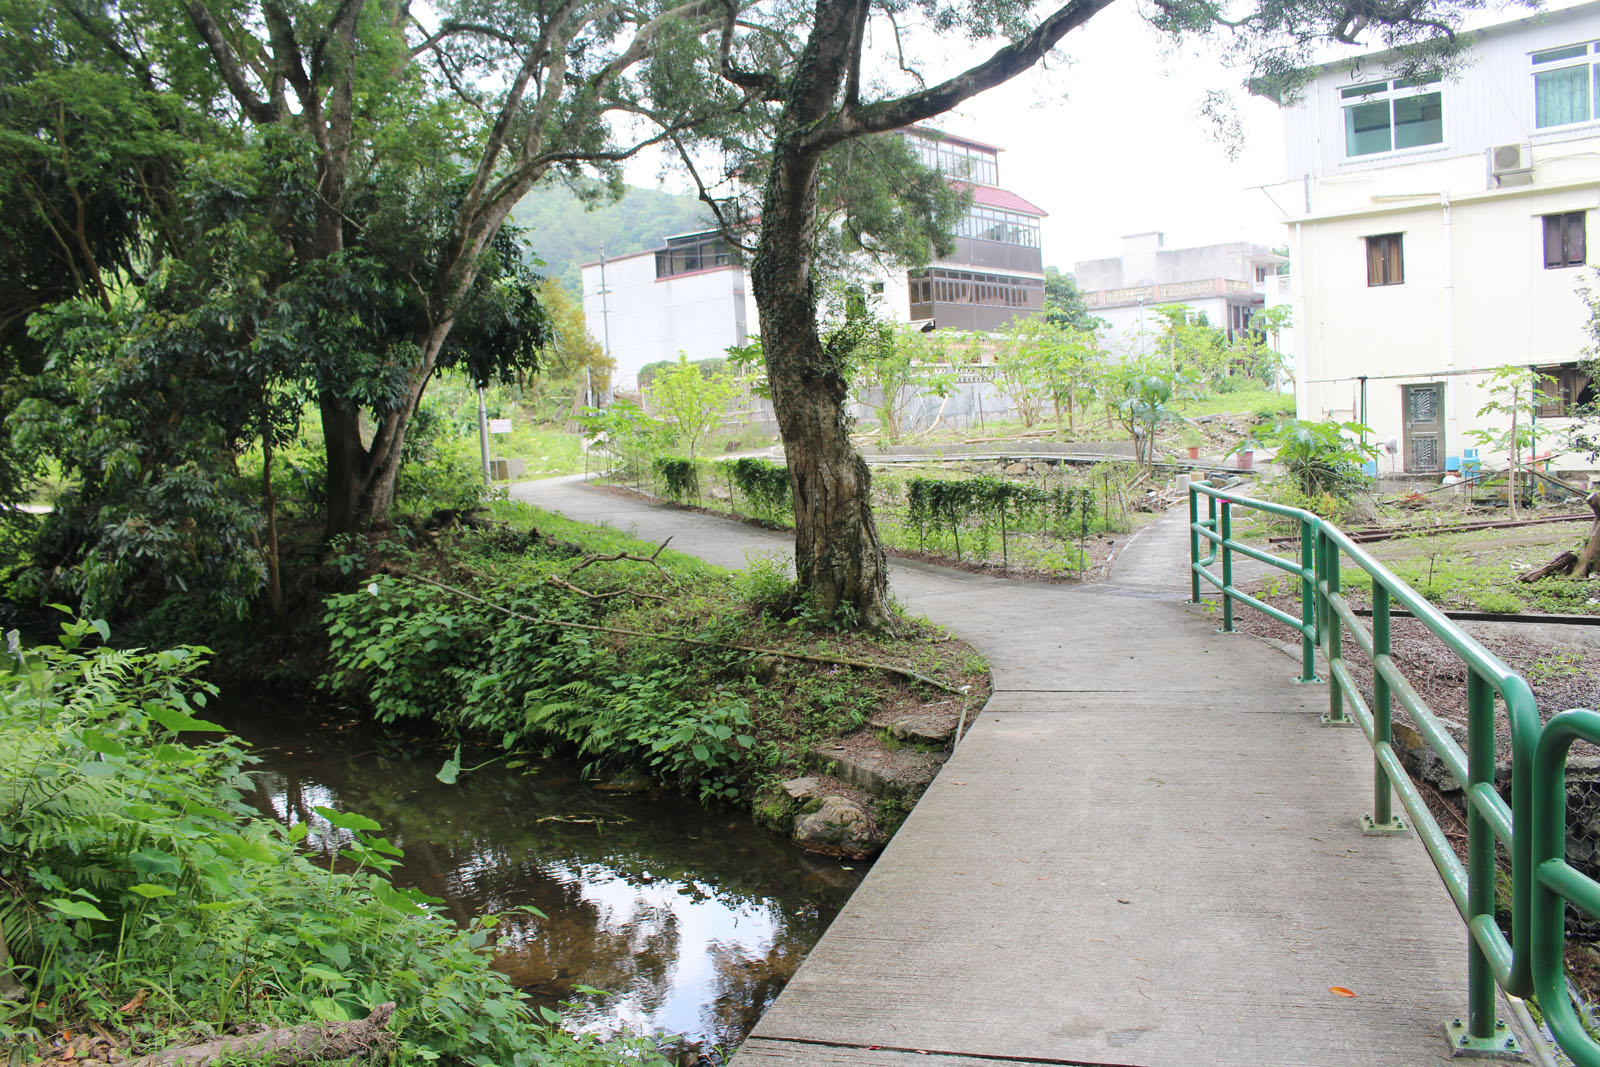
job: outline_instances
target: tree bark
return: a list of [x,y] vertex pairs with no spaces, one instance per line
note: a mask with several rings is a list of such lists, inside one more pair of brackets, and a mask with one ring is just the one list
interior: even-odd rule
[[848,386],[837,358],[825,350],[817,329],[814,264],[818,169],[823,149],[806,145],[801,132],[828,109],[846,74],[856,12],[851,0],[820,0],[814,29],[790,92],[765,189],[760,245],[751,265],[751,279],[763,325],[763,343],[772,398],[789,470],[796,530],[795,558],[798,581],[820,611],[831,616],[842,608],[854,613],[856,625],[878,628],[889,623],[887,561],[870,508],[870,472],[850,442],[845,404]]

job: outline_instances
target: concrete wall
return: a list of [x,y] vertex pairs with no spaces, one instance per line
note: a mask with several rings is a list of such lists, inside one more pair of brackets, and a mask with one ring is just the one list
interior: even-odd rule
[[[1600,121],[1536,132],[1531,52],[1600,37],[1600,3],[1486,30],[1471,64],[1441,88],[1445,144],[1346,160],[1339,86],[1387,76],[1381,61],[1368,58],[1357,77],[1346,63],[1322,72],[1300,105],[1286,110],[1289,168],[1298,177],[1274,193],[1277,201],[1296,211],[1290,218],[1297,403],[1302,417],[1360,417],[1360,376],[1367,375],[1366,419],[1380,438],[1403,437],[1402,390],[1407,385],[1442,382],[1445,407],[1443,454],[1448,460],[1477,445],[1469,432],[1504,427],[1505,417],[1476,414],[1490,398],[1485,383],[1494,367],[1569,363],[1582,357],[1589,309],[1574,291],[1586,268],[1544,268],[1542,215],[1584,211],[1589,243],[1600,237]],[[1367,285],[1367,238],[1400,233],[1405,275],[1401,285]],[[1512,142],[1527,146],[1531,171],[1496,182],[1489,173],[1487,148]],[[1557,466],[1587,467],[1586,459],[1575,455]],[[1484,448],[1482,457],[1493,464],[1502,457]]]
[[1477,31],[1467,67],[1442,86],[1443,144],[1346,159],[1340,88],[1391,77],[1381,55],[1332,64],[1319,74],[1296,105],[1285,109],[1286,177],[1292,181],[1308,175],[1325,177],[1406,167],[1415,162],[1473,154],[1478,188],[1483,188],[1487,163],[1480,154],[1491,146],[1518,143],[1549,147],[1593,133],[1582,126],[1535,129],[1534,72],[1529,53],[1600,39],[1600,4],[1591,3],[1561,11],[1546,13]]
[[600,265],[583,266],[584,312],[591,335],[606,342],[617,365],[612,389],[635,390],[639,369],[649,363],[673,359],[682,351],[692,361],[725,356],[727,347],[743,343],[759,332],[754,297],[749,294],[743,267],[731,266],[657,279],[653,251],[609,260],[605,266],[606,314],[602,313]]

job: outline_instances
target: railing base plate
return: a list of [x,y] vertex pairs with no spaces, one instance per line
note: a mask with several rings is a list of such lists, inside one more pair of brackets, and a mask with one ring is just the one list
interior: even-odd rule
[[1469,1034],[1467,1025],[1463,1020],[1457,1019],[1445,1024],[1444,1030],[1453,1058],[1491,1059],[1506,1062],[1525,1062],[1529,1059],[1522,1050],[1518,1041],[1503,1021],[1496,1022],[1496,1035],[1486,1038],[1474,1038]]
[[1405,834],[1408,829],[1403,821],[1397,817],[1392,817],[1388,822],[1381,824],[1375,822],[1371,816],[1363,815],[1360,820],[1362,833],[1367,836],[1397,836]]
[[1331,727],[1352,727],[1358,725],[1353,718],[1347,717],[1336,719],[1325,712],[1320,715],[1319,720],[1321,725]]
[[1293,684],[1300,685],[1316,685],[1325,683],[1326,679],[1319,676],[1313,675],[1308,678],[1297,677],[1293,679]]

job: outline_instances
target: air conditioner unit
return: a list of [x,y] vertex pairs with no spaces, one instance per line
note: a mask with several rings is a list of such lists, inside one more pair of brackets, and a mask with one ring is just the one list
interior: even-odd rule
[[1492,187],[1510,184],[1525,184],[1531,180],[1532,167],[1531,146],[1523,144],[1510,144],[1491,147],[1488,151],[1489,173]]

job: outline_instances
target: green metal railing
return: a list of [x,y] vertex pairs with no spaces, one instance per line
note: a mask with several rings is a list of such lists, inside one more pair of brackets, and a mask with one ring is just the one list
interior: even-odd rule
[[[1446,1026],[1451,1042],[1461,1052],[1515,1053],[1517,1043],[1496,1015],[1496,985],[1515,996],[1536,995],[1557,1043],[1581,1067],[1600,1067],[1600,1045],[1586,1032],[1564,984],[1565,904],[1600,918],[1600,884],[1566,864],[1566,753],[1580,739],[1600,744],[1600,714],[1587,710],[1566,711],[1542,728],[1528,683],[1333,525],[1308,512],[1193,483],[1189,495],[1191,598],[1199,603],[1204,581],[1222,592],[1223,632],[1233,632],[1235,601],[1251,606],[1300,633],[1302,682],[1315,682],[1315,654],[1320,648],[1328,671],[1329,705],[1322,722],[1332,725],[1359,725],[1374,750],[1374,806],[1362,822],[1369,833],[1400,833],[1406,830],[1391,808],[1397,795],[1468,928],[1468,1017]],[[1396,606],[1406,609],[1467,666],[1467,748],[1463,750],[1390,657],[1391,616]],[[1468,835],[1466,864],[1462,863],[1401,763],[1392,743],[1391,720],[1395,702],[1406,710],[1420,735],[1463,789]],[[1300,559],[1284,559],[1234,540],[1235,507],[1291,519],[1300,525]],[[1295,576],[1301,592],[1299,619],[1235,587],[1234,558],[1239,554]],[[1371,579],[1372,621],[1369,632],[1341,591],[1341,570],[1349,562]],[[1509,805],[1495,789],[1497,702],[1504,707],[1512,749],[1511,799]],[[1511,934],[1508,939],[1497,922],[1496,843],[1511,859]],[[1345,661],[1346,637],[1366,656],[1374,674],[1370,706]],[[1209,543],[1209,554],[1201,559],[1201,542]]]

